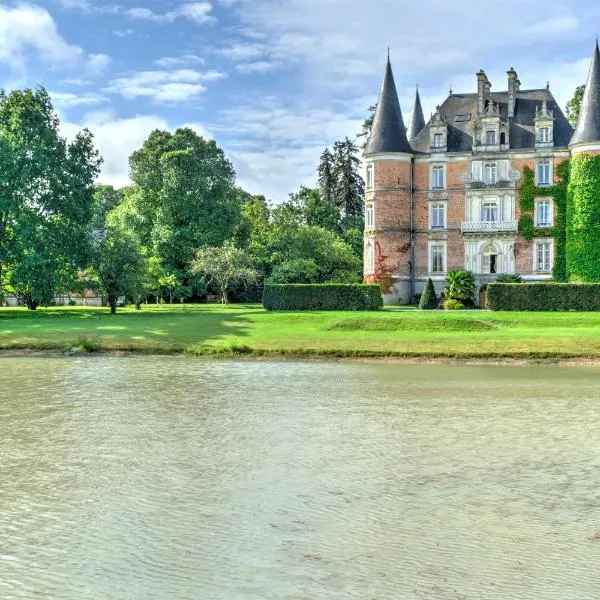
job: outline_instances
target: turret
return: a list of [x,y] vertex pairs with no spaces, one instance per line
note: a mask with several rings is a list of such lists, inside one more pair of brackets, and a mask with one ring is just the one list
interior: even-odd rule
[[425,126],[425,121],[421,104],[418,87],[417,86],[413,109],[411,115],[407,132],[407,137],[409,141],[413,141]]
[[572,154],[583,152],[600,152],[600,52],[597,40],[584,93],[582,100],[578,123],[569,145]]
[[385,74],[375,112],[371,133],[364,153],[365,157],[376,153],[391,152],[412,153],[408,140],[399,102],[390,60],[388,59]]
[[371,133],[364,154],[366,173],[364,267],[365,280],[370,281],[382,281],[391,279],[393,283],[387,301],[393,303],[408,303],[414,295],[412,280],[414,264],[412,241],[412,214],[411,205],[413,178],[412,168],[413,154],[407,136],[389,57],[378,100]]

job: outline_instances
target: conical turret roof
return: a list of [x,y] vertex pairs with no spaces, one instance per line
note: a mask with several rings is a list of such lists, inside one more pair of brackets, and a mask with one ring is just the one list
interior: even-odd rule
[[425,126],[425,121],[419,94],[418,87],[417,88],[413,110],[411,115],[407,132],[407,137],[409,141],[413,140]]
[[595,142],[600,142],[600,52],[597,40],[581,105],[578,123],[574,133],[571,139],[570,145]]
[[412,153],[407,137],[390,62],[388,57],[385,74],[375,112],[371,133],[365,151],[365,155],[384,152],[401,152]]

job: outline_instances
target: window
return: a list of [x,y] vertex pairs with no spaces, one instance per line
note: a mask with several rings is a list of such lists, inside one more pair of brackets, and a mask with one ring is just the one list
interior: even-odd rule
[[445,228],[445,207],[444,203],[437,203],[431,205],[430,214],[430,228]]
[[455,117],[454,121],[458,123],[459,122],[467,122],[471,120],[471,114],[457,114]]
[[366,175],[366,189],[369,190],[373,188],[373,165],[369,165],[367,166]]
[[495,201],[487,201],[482,204],[482,211],[481,220],[485,222],[494,222],[498,221],[498,203]]
[[444,167],[441,165],[437,165],[432,167],[432,189],[444,189]]
[[484,182],[489,185],[495,184],[497,181],[497,167],[496,163],[485,163],[484,168]]
[[535,225],[538,227],[548,227],[552,226],[553,218],[552,201],[549,199],[540,199],[536,200],[535,221]]
[[446,259],[446,247],[445,243],[430,243],[430,257],[429,272],[433,274],[440,274],[445,273],[446,269],[445,267]]
[[440,148],[444,146],[444,135],[440,133],[435,133],[433,139],[433,147],[436,148]]
[[366,245],[365,250],[365,273],[373,273],[375,270],[375,254],[372,242],[369,241]]
[[370,204],[366,206],[365,213],[365,228],[368,229],[372,229],[374,226],[374,205]]
[[496,143],[496,131],[492,130],[491,131],[487,131],[486,136],[486,144],[489,145],[495,145]]
[[487,244],[482,250],[482,272],[485,274],[495,274],[499,272],[500,254],[497,248],[494,244]]
[[535,271],[546,273],[550,272],[552,267],[552,242],[548,240],[540,240],[535,243],[534,265]]
[[550,142],[550,129],[547,127],[543,127],[539,129],[539,142]]
[[537,185],[550,185],[551,181],[551,165],[550,160],[546,159],[538,162],[537,167]]

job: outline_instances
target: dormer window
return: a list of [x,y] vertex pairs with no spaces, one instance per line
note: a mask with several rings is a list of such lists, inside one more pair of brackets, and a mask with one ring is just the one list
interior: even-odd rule
[[486,132],[486,145],[495,145],[496,143],[496,131],[492,130]]
[[543,127],[539,129],[539,142],[543,143],[550,142],[550,129],[547,127]]
[[436,133],[433,137],[433,147],[436,148],[441,148],[445,145],[444,142],[444,135],[440,133]]
[[491,185],[496,184],[497,180],[497,167],[496,163],[484,163],[484,184]]

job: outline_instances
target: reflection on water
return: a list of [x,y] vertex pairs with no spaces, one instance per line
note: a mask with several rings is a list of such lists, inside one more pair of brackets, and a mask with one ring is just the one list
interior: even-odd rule
[[0,598],[265,600],[326,598],[471,600],[596,599],[600,597],[600,438],[598,431],[600,370],[544,367],[510,368],[343,363],[209,362],[178,358],[3,358],[0,366]]

